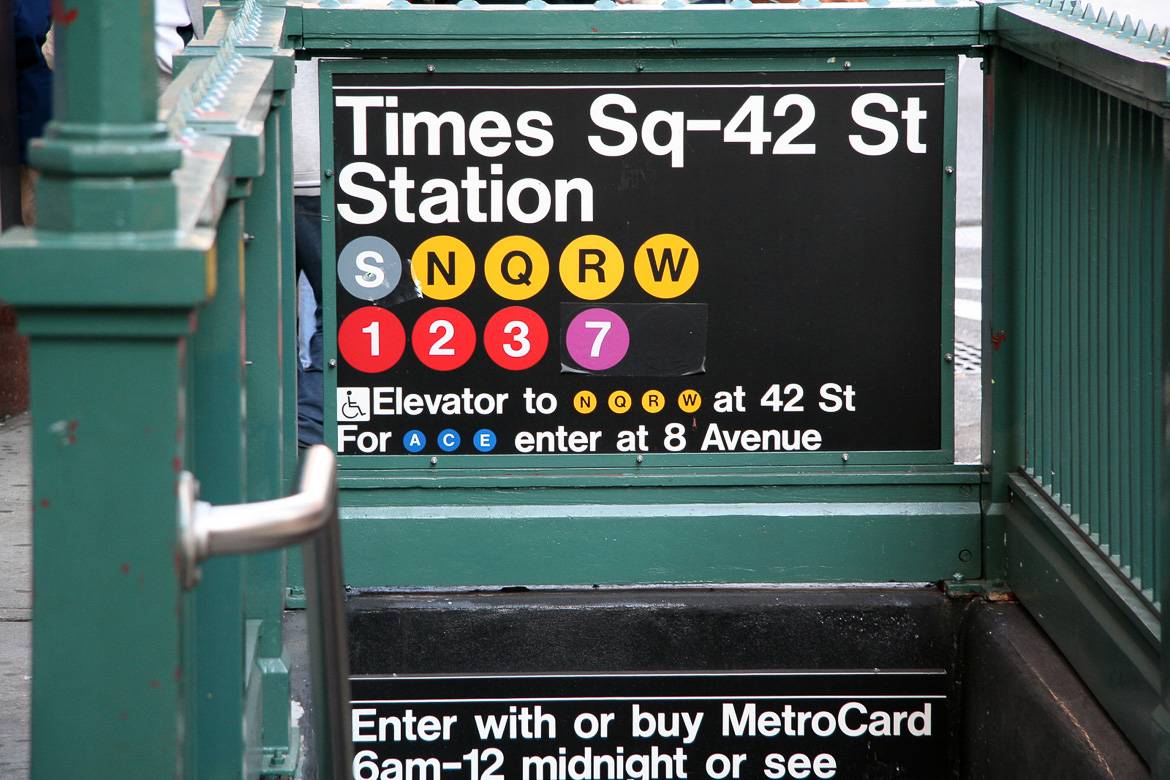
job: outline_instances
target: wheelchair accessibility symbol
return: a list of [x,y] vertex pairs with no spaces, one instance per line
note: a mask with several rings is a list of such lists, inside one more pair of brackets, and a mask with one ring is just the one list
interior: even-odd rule
[[346,388],[338,387],[337,392],[337,420],[342,421],[370,421],[370,387],[354,387]]

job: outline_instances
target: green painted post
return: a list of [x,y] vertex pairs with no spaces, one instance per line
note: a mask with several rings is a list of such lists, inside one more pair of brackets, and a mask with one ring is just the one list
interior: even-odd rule
[[247,469],[249,500],[266,500],[283,495],[284,396],[283,391],[283,329],[281,304],[287,283],[282,275],[281,258],[283,240],[280,222],[283,195],[279,186],[281,155],[278,117],[274,112],[266,121],[264,139],[264,174],[254,181],[252,193],[245,205],[246,253],[247,260],[245,273],[248,415],[247,424],[249,448]]
[[207,297],[207,246],[180,239],[177,228],[177,192],[169,174],[180,165],[180,152],[155,120],[156,87],[151,3],[102,0],[77,5],[67,0],[57,9],[55,118],[30,156],[41,172],[39,230],[9,232],[0,243],[0,290],[19,310],[23,329],[31,338],[34,496],[35,505],[32,736],[33,777],[173,778],[183,759],[181,593],[175,558],[177,534],[176,480],[184,464],[184,341],[191,328],[190,312]]
[[1024,179],[1018,165],[1020,144],[1019,77],[1020,59],[1007,51],[996,49],[985,61],[988,72],[985,78],[983,272],[982,308],[991,314],[983,324],[982,344],[985,366],[982,381],[982,453],[992,476],[984,504],[984,579],[999,582],[1005,578],[1003,542],[1005,512],[1010,497],[1006,479],[1023,464],[1022,423],[1022,358],[1025,353],[1022,329],[1015,324],[1023,278],[1012,248],[1019,245],[1020,216]]
[[54,26],[56,42],[54,120],[47,126],[44,141],[31,152],[31,161],[43,174],[38,189],[41,204],[38,227],[48,231],[79,230],[107,232],[174,228],[177,210],[176,190],[168,175],[180,165],[180,150],[167,140],[165,127],[156,120],[157,74],[153,51],[153,5],[146,0],[126,1],[98,0],[62,10]]
[[1170,224],[1170,119],[1165,118],[1162,122],[1162,164],[1160,174],[1160,187],[1156,188],[1157,207],[1155,212],[1161,219],[1163,227],[1161,249],[1161,306],[1154,312],[1156,326],[1160,332],[1160,339],[1155,342],[1161,349],[1156,355],[1159,364],[1162,387],[1160,413],[1163,436],[1156,454],[1155,475],[1157,482],[1158,532],[1160,537],[1161,613],[1161,640],[1159,649],[1161,666],[1161,705],[1153,715],[1155,728],[1159,741],[1153,776],[1159,778],[1170,778],[1170,648],[1170,578],[1166,572],[1165,556],[1170,549],[1170,455],[1167,451],[1170,440],[1170,338],[1170,312],[1166,312],[1166,303],[1170,298],[1170,243],[1165,229]]
[[[297,472],[298,453],[297,392],[297,363],[299,359],[297,333],[297,279],[295,247],[294,188],[292,157],[293,153],[293,106],[291,91],[288,99],[278,110],[281,148],[286,151],[283,158],[286,162],[281,169],[280,191],[290,196],[281,200],[281,233],[282,243],[281,264],[283,279],[294,280],[282,300],[283,349],[285,354],[292,358],[283,360],[284,414],[284,489],[286,493],[293,491]],[[300,558],[300,552],[299,546],[290,551],[290,555]]]
[[185,316],[74,316],[69,313],[23,309],[21,324],[32,341],[32,396],[35,503],[32,739],[32,776],[67,777],[76,775],[79,756],[86,756],[86,775],[97,779],[172,777],[180,749],[180,640],[176,609],[181,594],[173,560],[176,536],[175,473],[182,449],[180,408],[177,400],[182,366],[178,343],[186,328]]
[[[282,320],[284,331],[283,349],[294,358],[284,360],[284,407],[287,411],[284,417],[284,487],[286,494],[294,489],[293,481],[297,473],[298,445],[297,388],[298,380],[297,363],[299,359],[297,331],[297,276],[295,254],[295,202],[293,196],[281,202],[282,266],[283,278],[295,280],[282,302]],[[292,155],[293,131],[292,115],[295,109],[291,92],[288,101],[278,109],[281,147],[288,150],[288,164],[281,167],[281,192],[292,194],[294,190]],[[303,583],[303,569],[301,548],[297,547],[286,552],[286,590],[289,582]],[[289,605],[303,608],[303,590],[297,585],[297,594],[287,592]]]
[[[248,233],[246,277],[247,302],[248,496],[250,501],[268,500],[284,494],[285,403],[284,364],[290,354],[284,348],[283,301],[293,280],[284,274],[282,220],[286,200],[292,197],[280,187],[290,151],[281,144],[279,109],[268,115],[265,127],[264,175],[254,181],[252,196],[247,200],[245,222]],[[281,769],[292,772],[297,757],[290,731],[289,669],[283,646],[282,618],[285,584],[285,551],[277,551],[247,557],[247,618],[260,621],[257,651],[257,669],[261,675],[262,719],[261,741],[265,771]],[[285,93],[274,98],[282,103],[288,99]]]
[[[217,291],[215,299],[198,313],[198,329],[192,340],[192,400],[194,425],[192,429],[194,472],[200,483],[200,499],[213,504],[237,504],[245,501],[243,338],[240,315],[243,308],[243,203],[237,199],[227,203],[218,225],[217,248]],[[197,755],[199,778],[239,778],[245,742],[241,725],[245,686],[244,582],[243,561],[239,556],[224,556],[202,564],[203,577],[195,592],[195,686],[195,716],[200,728]]]
[[[294,65],[291,51],[282,48],[285,11],[248,1],[213,19],[208,38],[190,45],[179,60],[184,67],[219,56],[229,42],[235,57],[249,58],[233,82],[258,74],[254,61],[267,60],[273,64],[265,83],[249,82],[272,101],[258,138],[253,122],[207,122],[208,130],[247,144],[247,165],[237,168],[237,187],[247,177],[248,199],[244,202],[247,429],[247,500],[254,501],[276,498],[292,489],[290,476],[295,465],[295,364],[295,319],[287,320],[288,312],[295,316],[295,287],[292,274],[291,139],[287,104],[293,83]],[[244,557],[244,637],[249,667],[244,671],[244,738],[249,775],[284,776],[294,774],[299,757],[299,738],[292,727],[288,660],[284,651],[282,624],[285,584],[285,551]],[[228,100],[238,109],[243,105],[237,92]]]

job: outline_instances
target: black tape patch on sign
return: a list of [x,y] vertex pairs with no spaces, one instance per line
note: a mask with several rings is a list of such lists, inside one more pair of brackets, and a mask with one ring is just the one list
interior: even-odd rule
[[326,230],[335,251],[334,304],[325,316],[337,356],[332,412],[339,455],[486,455],[938,451],[943,433],[943,264],[945,87],[943,70],[855,71],[613,74],[331,73],[333,159]]
[[629,674],[352,677],[353,779],[358,780],[417,777],[450,780],[661,780],[678,778],[751,780],[762,778],[944,777],[950,774],[948,676],[943,670],[879,671],[827,671]]
[[[561,308],[561,372],[634,377],[683,377],[703,373],[705,369],[707,330],[707,305],[675,303],[633,304],[610,304],[604,308],[586,304],[563,304]],[[629,330],[628,348],[621,360],[609,368],[591,368],[585,365],[602,354],[605,348],[605,337],[616,322],[622,322]],[[580,329],[574,327],[574,323],[584,323]]]

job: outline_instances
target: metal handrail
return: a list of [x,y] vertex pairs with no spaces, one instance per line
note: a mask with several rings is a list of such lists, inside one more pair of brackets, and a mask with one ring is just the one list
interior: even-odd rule
[[[350,694],[346,612],[344,606],[345,591],[335,483],[331,478],[327,519],[320,531],[308,539],[303,546],[313,702],[314,743],[318,778],[341,779],[352,776],[352,743],[350,733]],[[329,455],[331,468],[334,454],[319,444],[311,450],[320,450]]]
[[182,545],[191,570],[186,583],[189,588],[198,582],[198,563],[216,555],[250,553],[281,548],[305,541],[318,532],[328,520],[335,475],[335,456],[325,446],[314,446],[306,452],[298,493],[278,499],[251,503],[216,506],[193,499],[197,486],[190,474],[185,472],[181,492],[188,496],[189,516],[184,525]]
[[213,556],[268,551],[303,542],[303,549],[313,702],[314,748],[319,778],[343,778],[349,775],[352,749],[347,727],[350,698],[347,635],[344,602],[344,585],[337,504],[335,455],[324,445],[313,446],[305,453],[298,493],[284,498],[247,504],[216,506],[198,500],[198,483],[188,471],[181,475],[179,488],[184,586],[191,588],[200,580],[199,563]]

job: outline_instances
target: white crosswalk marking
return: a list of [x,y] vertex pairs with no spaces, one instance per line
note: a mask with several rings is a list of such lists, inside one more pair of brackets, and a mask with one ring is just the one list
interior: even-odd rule
[[955,315],[960,318],[976,321],[981,321],[981,303],[977,301],[961,299],[955,299]]

